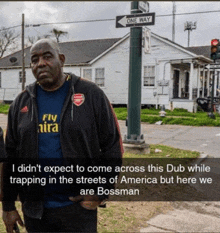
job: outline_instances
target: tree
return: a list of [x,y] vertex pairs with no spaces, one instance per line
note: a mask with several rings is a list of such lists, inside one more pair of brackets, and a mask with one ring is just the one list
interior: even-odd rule
[[9,29],[2,27],[0,30],[0,58],[3,57],[3,56],[7,49],[8,49],[13,45],[15,45],[16,39],[18,36],[19,38],[19,34],[15,34],[14,30]]
[[42,36],[28,36],[27,40],[28,40],[26,43],[25,47],[31,46],[32,45],[39,40],[44,38],[48,38],[51,36],[49,35],[44,35]]
[[68,34],[68,32],[62,31],[55,28],[50,32],[56,37],[56,39],[59,44],[59,37],[64,35]]

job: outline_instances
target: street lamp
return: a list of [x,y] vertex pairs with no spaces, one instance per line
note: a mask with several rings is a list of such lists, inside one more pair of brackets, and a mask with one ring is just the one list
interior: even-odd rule
[[184,31],[188,30],[188,46],[189,48],[190,40],[190,31],[195,30],[197,25],[197,22],[193,22],[189,21],[191,22],[187,21],[184,25]]

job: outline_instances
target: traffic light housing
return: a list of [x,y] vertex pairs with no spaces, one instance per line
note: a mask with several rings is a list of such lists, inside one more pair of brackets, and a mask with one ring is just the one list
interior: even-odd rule
[[220,43],[219,39],[212,39],[211,42],[211,59],[216,60],[216,59],[220,59]]

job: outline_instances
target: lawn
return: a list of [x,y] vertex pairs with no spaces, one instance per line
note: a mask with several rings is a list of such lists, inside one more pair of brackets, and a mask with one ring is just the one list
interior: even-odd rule
[[[111,232],[139,232],[141,227],[142,228],[147,226],[146,221],[152,217],[160,213],[165,213],[173,208],[171,203],[166,201],[109,201],[107,204],[107,208],[98,208],[98,233]],[[198,152],[186,150],[182,150],[162,145],[150,145],[150,154],[145,155],[141,155],[125,153],[124,158],[180,158],[196,158],[200,155]],[[0,232],[6,233],[2,220],[0,220]],[[19,202],[16,203],[19,212],[21,213],[21,206]],[[20,228],[21,233],[25,233],[25,228]]]
[[[154,124],[157,122],[162,121],[162,124],[167,124],[171,125],[173,124],[178,125],[199,126],[220,126],[220,115],[217,113],[215,113],[215,119],[210,118],[206,112],[201,112],[193,113],[189,112],[185,109],[174,109],[173,111],[167,110],[166,111],[166,116],[164,117],[160,117],[159,114],[160,110],[158,109],[152,108],[150,109],[141,109],[141,122],[145,122],[150,124]],[[120,120],[126,120],[127,116],[127,108],[123,107],[119,108],[114,108],[114,110],[119,121]],[[0,113],[8,114],[9,105],[5,104],[0,104]]]
[[[160,117],[159,114],[160,110],[158,109],[150,108],[152,109],[141,109],[141,122],[145,122],[150,124],[154,124],[157,122],[162,121],[162,124],[171,124],[179,125],[200,126],[220,126],[220,115],[217,113],[215,113],[215,119],[210,118],[206,112],[202,112],[192,113],[184,109],[174,109],[173,111],[167,110],[166,111],[166,116],[164,117]],[[126,120],[127,116],[127,108],[123,107],[125,108],[114,108],[114,110],[119,121],[120,120]]]

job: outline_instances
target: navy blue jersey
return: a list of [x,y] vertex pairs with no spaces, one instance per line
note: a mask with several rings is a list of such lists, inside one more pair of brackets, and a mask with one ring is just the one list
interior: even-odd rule
[[[38,130],[38,143],[39,157],[42,167],[47,166],[58,166],[62,165],[63,154],[62,153],[60,139],[60,116],[63,106],[66,97],[68,92],[69,86],[69,82],[65,82],[62,87],[55,91],[49,92],[43,90],[39,85],[37,88],[38,121],[39,121]],[[43,176],[47,178],[45,190],[45,202],[44,204],[46,208],[52,208],[64,206],[68,205],[73,203],[68,199],[69,194],[68,193],[69,185],[60,184],[59,179],[60,173],[55,174],[52,172],[44,172]]]

